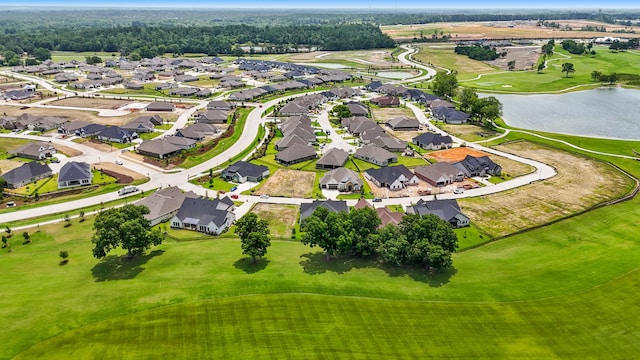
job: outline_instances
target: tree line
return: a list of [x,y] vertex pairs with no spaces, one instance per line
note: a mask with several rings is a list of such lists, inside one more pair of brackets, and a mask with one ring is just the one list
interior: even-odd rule
[[301,228],[303,232],[301,242],[312,247],[317,246],[323,249],[328,260],[333,256],[340,254],[346,256],[362,258],[377,256],[384,262],[396,266],[407,266],[414,265],[429,269],[444,269],[452,266],[452,254],[458,248],[458,240],[450,224],[434,215],[424,215],[406,214],[398,226],[392,224],[379,228],[381,222],[375,210],[371,208],[355,209],[348,213],[333,213],[322,207],[318,207],[313,214],[302,221]]
[[495,49],[488,46],[484,46],[477,44],[466,46],[460,45],[456,46],[454,50],[455,54],[465,55],[472,59],[482,61],[488,61],[497,59],[500,56]]
[[32,54],[39,48],[50,51],[105,52],[118,53],[124,56],[134,53],[147,58],[168,53],[181,54],[185,53],[232,54],[238,44],[259,45],[263,51],[291,52],[300,47],[304,47],[335,51],[395,47],[395,42],[377,27],[369,24],[301,25],[267,26],[262,27],[245,25],[204,26],[159,25],[138,24],[129,26],[82,28],[46,28],[25,32],[0,34],[0,53],[7,52],[18,54],[25,52]]

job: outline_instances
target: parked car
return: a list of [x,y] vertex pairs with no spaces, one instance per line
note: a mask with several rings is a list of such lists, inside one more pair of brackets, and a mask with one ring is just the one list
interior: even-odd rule
[[11,207],[15,207],[16,205],[14,201],[10,201],[9,203],[8,201],[6,206],[10,208]]
[[224,194],[227,192],[223,190],[219,190],[218,193],[220,194]]
[[380,198],[375,198],[374,197],[373,202],[380,202],[383,200]]
[[123,162],[121,160],[117,160],[116,159],[115,164],[119,165],[123,165]]
[[260,198],[265,199],[269,199],[270,196],[266,194],[262,194],[261,196],[260,194]]
[[236,194],[232,194],[230,197],[233,199],[237,199],[240,197]]
[[230,191],[233,192],[237,190],[238,189],[237,186],[235,186],[231,188]]
[[60,160],[57,158],[53,158],[49,161],[52,163],[60,163]]
[[456,188],[453,192],[455,194],[460,194],[464,193],[464,188],[458,187],[460,188]]

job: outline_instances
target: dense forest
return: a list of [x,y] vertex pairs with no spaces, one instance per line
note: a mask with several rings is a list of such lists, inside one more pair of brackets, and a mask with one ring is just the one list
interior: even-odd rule
[[494,60],[499,57],[499,55],[494,48],[487,46],[483,46],[477,44],[469,46],[456,46],[454,50],[456,54],[466,55],[470,58],[475,60],[486,61]]
[[[0,34],[0,53],[7,52],[18,54],[25,52],[34,54],[42,49],[46,50],[104,52],[119,53],[126,56],[135,52],[143,58],[169,53],[180,54],[184,53],[231,54],[241,55],[243,51],[236,44],[254,46],[261,52],[279,53],[296,51],[300,48],[316,48],[320,50],[350,50],[395,47],[395,42],[374,25],[366,24],[302,25],[263,26],[239,25],[207,26],[156,25],[135,24],[131,26],[97,27],[89,28],[46,28],[37,30]],[[5,58],[12,58],[11,54],[4,54]]]

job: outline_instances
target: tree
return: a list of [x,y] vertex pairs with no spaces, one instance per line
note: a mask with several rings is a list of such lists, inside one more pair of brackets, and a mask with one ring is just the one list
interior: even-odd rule
[[103,63],[102,62],[104,61],[98,56],[94,56],[85,56],[86,63],[90,65]]
[[340,119],[348,118],[352,116],[352,114],[350,110],[347,105],[341,104],[333,107],[332,112],[333,113]]
[[381,257],[386,262],[398,266],[402,266],[408,263],[410,244],[398,226],[392,225],[388,225],[378,231],[379,239],[379,244],[378,251]]
[[431,87],[434,94],[438,96],[447,98],[451,98],[455,95],[458,84],[456,76],[456,72],[452,72],[448,74],[444,72],[438,72],[435,77],[432,83]]
[[3,245],[1,246],[4,248],[8,246],[7,244],[8,240],[6,236],[2,235],[1,240]]
[[465,112],[471,112],[475,104],[478,100],[478,96],[475,88],[463,88],[459,96],[459,100],[460,104],[459,109]]
[[30,241],[30,234],[26,231],[24,232],[22,233],[24,234],[22,234],[26,244],[27,243]]
[[355,209],[345,216],[333,213],[327,215],[326,222],[334,225],[329,227],[329,231],[338,239],[338,248],[341,253],[351,256],[360,257],[366,257],[374,254],[378,245],[377,229],[381,222],[375,210],[371,208],[365,208],[361,209]]
[[542,46],[542,50],[545,55],[548,56],[552,56],[553,54],[555,43],[556,42],[552,39],[553,40],[549,40],[546,44]]
[[541,73],[544,69],[545,67],[545,63],[546,62],[542,61],[538,63],[537,68],[537,73]]
[[36,59],[40,61],[44,61],[51,58],[51,54],[50,51],[44,48],[36,48],[33,50],[33,54]]
[[5,228],[5,232],[10,236],[11,236],[11,231],[12,231],[10,227],[7,225]]
[[59,253],[59,255],[62,259],[59,264],[62,265],[63,265],[67,264],[69,260],[68,259],[69,254],[68,251],[64,250],[61,250]]
[[336,232],[336,224],[332,224],[333,231],[330,232],[329,220],[336,220],[335,217],[329,217],[329,211],[323,207],[318,207],[311,216],[304,219],[300,227],[305,231],[301,239],[301,242],[312,247],[318,246],[325,251],[327,260],[334,255],[338,247],[338,238],[333,236]]
[[402,221],[399,226],[401,232],[405,237],[410,246],[408,254],[410,261],[423,266],[438,269],[449,267],[452,263],[451,254],[456,251],[458,244],[457,238],[449,223],[432,214],[422,216],[414,214],[409,214],[404,216]]
[[569,73],[571,73],[575,72],[574,65],[571,63],[567,62],[562,64],[562,72],[565,73],[567,78],[569,75]]
[[162,243],[163,235],[159,230],[152,230],[149,221],[143,217],[150,212],[146,206],[137,206],[129,204],[119,208],[109,209],[98,214],[95,220],[94,225],[95,233],[92,238],[92,242],[95,246],[93,250],[93,256],[99,259],[105,257],[110,250],[119,246],[127,250],[127,256],[131,258],[142,254],[153,245],[158,245]]
[[514,60],[512,60],[508,62],[508,69],[510,70],[514,70],[515,68],[516,61]]
[[85,213],[82,209],[79,213],[80,220],[78,221],[80,222],[84,222],[85,220],[84,215],[85,217]]
[[255,213],[251,212],[246,215],[236,222],[236,226],[235,233],[238,234],[241,240],[242,253],[245,255],[251,256],[254,264],[256,262],[258,257],[262,257],[267,253],[267,249],[270,245],[269,230],[267,221],[259,218]]

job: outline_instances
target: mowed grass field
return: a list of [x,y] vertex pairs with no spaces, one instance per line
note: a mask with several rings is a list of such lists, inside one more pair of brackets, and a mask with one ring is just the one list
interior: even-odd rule
[[[44,226],[31,234],[33,244],[23,245],[19,230],[10,240],[12,253],[0,249],[0,316],[2,320],[0,358],[34,359],[81,358],[101,359],[122,358],[246,358],[258,356],[270,358],[353,358],[357,359],[430,357],[435,358],[636,358],[640,353],[640,306],[636,300],[640,278],[637,260],[640,256],[637,219],[640,215],[639,199],[603,208],[530,232],[511,237],[456,254],[453,270],[433,275],[417,269],[384,267],[375,261],[338,258],[326,263],[322,252],[293,241],[274,241],[265,259],[255,265],[241,255],[239,240],[215,238],[207,241],[167,242],[135,261],[122,260],[120,250],[100,262],[90,256],[91,219],[64,229],[60,225]],[[58,251],[69,250],[70,264],[59,266]]]

